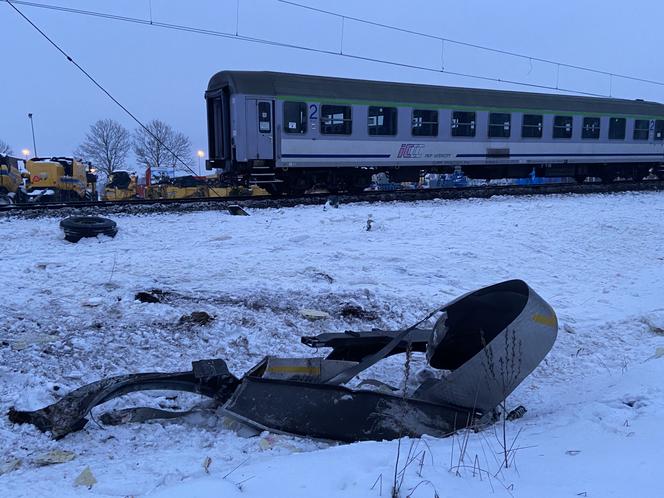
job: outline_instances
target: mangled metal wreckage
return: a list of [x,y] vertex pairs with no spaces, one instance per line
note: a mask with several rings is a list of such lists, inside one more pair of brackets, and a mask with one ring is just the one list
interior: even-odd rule
[[[391,439],[407,436],[418,437],[424,434],[441,437],[491,418],[495,409],[540,363],[552,347],[557,334],[557,318],[552,308],[522,280],[510,280],[469,293],[437,309],[415,325],[398,331],[326,333],[301,339],[303,343],[314,348],[332,347],[327,358],[266,358],[239,379],[232,375],[222,359],[195,361],[191,371],[171,373],[142,373],[102,379],[71,392],[55,403],[35,411],[10,410],[9,417],[15,423],[31,423],[58,438],[85,427],[87,415],[93,407],[130,392],[146,390],[175,390],[192,392],[217,400],[226,416],[256,429],[346,442]],[[384,389],[351,388],[344,386],[368,368],[388,356],[409,351],[425,353],[428,367],[447,373],[430,376],[408,395]],[[181,414],[152,408],[129,408],[120,411],[122,421],[142,421],[155,418],[171,418]],[[435,320],[432,328],[420,327]],[[101,418],[110,423],[112,417]]]

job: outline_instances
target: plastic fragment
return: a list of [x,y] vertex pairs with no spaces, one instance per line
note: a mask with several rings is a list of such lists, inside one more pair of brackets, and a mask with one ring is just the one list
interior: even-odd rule
[[266,436],[262,437],[261,438],[259,442],[259,447],[261,451],[265,451],[271,449],[275,446],[276,442],[276,438],[271,434],[267,434]]
[[89,489],[93,487],[97,482],[96,478],[94,476],[89,467],[86,467],[79,475],[74,482],[75,486],[84,486]]
[[46,334],[27,334],[13,338],[0,338],[0,342],[7,343],[15,350],[19,351],[27,348],[32,345],[49,343],[59,340],[59,336]]
[[20,459],[13,459],[1,465],[0,466],[0,476],[11,472],[17,469],[21,466],[22,462]]
[[39,466],[44,466],[65,463],[70,461],[74,459],[76,455],[75,453],[68,451],[60,450],[52,450],[40,456],[35,459],[34,463]]
[[312,309],[300,309],[300,313],[303,317],[313,321],[330,318],[330,314],[326,312],[318,310]]

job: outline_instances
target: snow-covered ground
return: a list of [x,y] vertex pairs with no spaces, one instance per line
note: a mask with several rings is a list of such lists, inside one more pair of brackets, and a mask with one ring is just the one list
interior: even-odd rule
[[[524,418],[507,424],[507,441],[515,446],[514,465],[502,470],[495,428],[445,439],[402,440],[400,466],[401,496],[427,497],[534,496],[657,497],[664,495],[660,472],[664,438],[664,354],[664,314],[664,194],[639,194],[545,197],[342,206],[336,209],[317,207],[251,211],[251,217],[234,217],[215,211],[181,215],[115,216],[120,229],[116,239],[85,239],[75,245],[64,241],[56,219],[0,219],[0,290],[0,497],[122,496],[187,497],[239,496],[262,497],[388,497],[394,476],[397,441],[339,445],[267,433],[246,438],[225,427],[207,402],[191,395],[156,393],[132,395],[97,409],[134,405],[206,409],[179,420],[103,428],[92,420],[85,429],[56,442],[31,426],[10,425],[5,415],[10,406],[31,410],[55,401],[62,393],[101,377],[139,371],[189,369],[192,359],[222,357],[239,376],[266,355],[303,356],[316,353],[301,345],[298,337],[328,331],[407,326],[435,307],[467,291],[510,278],[523,278],[556,309],[560,323],[558,340],[549,356],[507,401],[510,409],[522,403],[529,409]],[[370,372],[397,385],[402,381],[398,357]],[[181,315],[203,310],[217,317],[210,325],[191,327],[177,323]],[[54,448],[75,454],[65,463],[38,467],[37,461]],[[162,304],[145,304],[134,300],[135,292],[152,289],[166,291]],[[345,318],[340,311],[349,302],[377,315],[376,319]],[[300,315],[302,307],[326,311],[332,318],[311,322]],[[91,489],[75,485],[76,478],[88,467],[97,481]],[[407,452],[418,457],[403,468]],[[371,231],[365,230],[369,215],[374,220]]]

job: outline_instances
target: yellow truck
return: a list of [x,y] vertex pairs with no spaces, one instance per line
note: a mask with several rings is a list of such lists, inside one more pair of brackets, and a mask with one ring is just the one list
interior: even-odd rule
[[23,179],[19,167],[19,160],[13,157],[0,154],[0,205],[21,202],[24,195],[23,186]]
[[67,157],[53,157],[51,158],[34,158],[26,161],[25,167],[27,171],[26,175],[28,179],[27,190],[28,201],[35,202],[55,201],[60,202],[73,202],[91,200],[95,197],[96,176],[91,166],[75,159]]
[[112,172],[108,179],[108,183],[105,185],[103,197],[104,200],[115,201],[134,199],[138,197],[137,192],[137,178],[135,173],[123,170],[117,170]]

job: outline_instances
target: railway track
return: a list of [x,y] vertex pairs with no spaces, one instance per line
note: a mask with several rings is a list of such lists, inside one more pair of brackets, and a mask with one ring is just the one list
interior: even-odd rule
[[482,186],[384,191],[368,191],[357,194],[312,193],[294,196],[246,196],[214,198],[166,199],[140,199],[120,201],[111,201],[35,204],[0,206],[0,215],[7,216],[18,215],[24,217],[51,216],[63,216],[74,212],[78,214],[90,214],[146,212],[191,211],[226,209],[231,205],[238,204],[251,208],[271,208],[290,207],[298,205],[321,205],[332,199],[340,204],[360,202],[379,202],[412,201],[438,199],[454,199],[487,198],[494,196],[515,196],[571,194],[615,193],[633,191],[664,191],[664,180],[646,180],[641,182],[627,181],[620,181],[607,184],[601,183],[564,183],[529,185],[488,185]]

